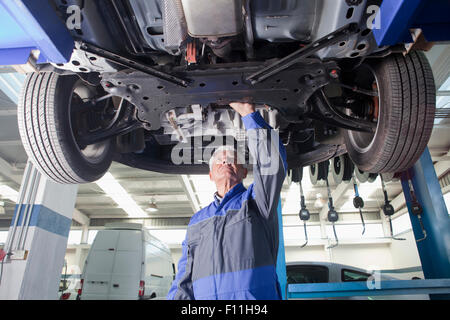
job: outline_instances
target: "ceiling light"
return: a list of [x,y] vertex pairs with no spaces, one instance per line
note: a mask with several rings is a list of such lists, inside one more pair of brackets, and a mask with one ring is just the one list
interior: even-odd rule
[[155,202],[154,201],[153,199],[146,210],[148,212],[157,212],[158,210],[158,208]]
[[114,201],[131,217],[136,218],[140,218],[147,217],[147,214],[143,211],[126,191],[108,171],[101,179],[96,182],[97,185]]
[[0,195],[4,198],[8,199],[16,203],[17,201],[18,196],[18,192],[10,187],[6,185],[0,185]]

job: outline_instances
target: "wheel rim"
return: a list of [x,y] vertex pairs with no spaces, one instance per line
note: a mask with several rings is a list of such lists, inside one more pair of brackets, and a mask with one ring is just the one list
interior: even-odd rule
[[75,83],[71,97],[69,107],[70,122],[72,135],[74,140],[78,146],[78,150],[83,159],[87,162],[91,164],[98,164],[102,162],[105,158],[108,153],[110,146],[110,141],[108,140],[96,143],[81,147],[78,141],[78,128],[76,119],[72,116],[73,112],[73,109],[77,103],[94,98],[96,95],[95,89],[93,87],[89,87],[80,80]]
[[342,167],[341,157],[335,157],[333,163],[334,170],[337,175],[339,175],[341,173]]
[[[360,68],[362,69],[362,72],[367,71],[363,74],[367,77],[362,77],[363,82],[369,81],[372,85],[372,89],[378,91],[378,97],[373,97],[373,112],[377,119],[377,124],[375,132],[373,133],[354,131],[349,130],[348,135],[350,142],[352,146],[357,152],[361,153],[365,153],[370,150],[375,142],[381,121],[380,120],[382,116],[382,110],[383,110],[380,99],[381,95],[380,89],[379,82],[374,71],[370,66],[366,65],[362,65]],[[367,83],[362,83],[365,84],[367,88]],[[372,119],[364,119],[367,120],[374,120]],[[358,81],[358,76],[356,78]],[[357,85],[359,83],[354,83]]]

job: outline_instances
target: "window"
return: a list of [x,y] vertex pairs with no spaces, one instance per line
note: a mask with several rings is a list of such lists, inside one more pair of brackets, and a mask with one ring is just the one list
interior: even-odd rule
[[0,243],[5,244],[7,240],[8,232],[9,231],[0,231]]
[[341,274],[341,280],[345,282],[358,281],[367,281],[367,280],[371,275],[369,274],[357,271],[356,270],[342,269]]
[[70,230],[69,233],[68,240],[68,244],[70,244],[77,245],[81,243],[82,230]]
[[88,231],[88,238],[87,243],[91,245],[92,245],[93,242],[98,232],[98,230],[92,230],[92,229]]
[[291,266],[287,266],[287,280],[288,284],[314,283],[327,283],[329,279],[329,272],[328,268],[323,266],[305,265],[296,266],[295,264]]

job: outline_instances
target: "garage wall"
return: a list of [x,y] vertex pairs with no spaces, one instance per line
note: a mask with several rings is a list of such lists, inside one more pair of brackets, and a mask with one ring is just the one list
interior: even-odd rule
[[[285,248],[286,262],[303,261],[313,261],[334,262],[370,270],[377,269],[397,269],[413,267],[421,265],[413,233],[410,231],[398,236],[408,239],[405,241],[392,241],[392,243],[368,244],[342,244],[337,247],[330,250],[324,249],[324,246],[308,246],[304,248],[300,248],[295,246],[289,246]],[[75,248],[67,248],[66,258],[68,266],[80,264],[80,268],[82,267],[86,258],[88,253],[88,249],[83,248],[77,259]],[[181,257],[181,248],[171,248],[172,257],[177,271],[178,266],[178,262]]]
[[323,246],[317,246],[301,248],[297,247],[286,247],[286,262],[301,261],[316,261],[331,262],[343,264],[370,270],[379,269],[389,269],[393,268],[393,260],[389,244],[354,244],[348,245],[342,244],[335,248],[326,250]]
[[174,262],[176,271],[178,272],[178,262],[181,257],[182,253],[182,252],[181,248],[172,248],[169,250],[171,250],[173,261]]
[[405,241],[393,241],[391,245],[391,250],[394,267],[396,269],[413,267],[417,266],[421,266],[420,258],[419,255],[413,232],[411,230],[407,232],[399,235],[397,237],[405,238]]

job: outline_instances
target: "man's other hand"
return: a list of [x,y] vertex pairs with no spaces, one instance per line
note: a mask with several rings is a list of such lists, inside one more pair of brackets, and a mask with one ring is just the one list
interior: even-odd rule
[[233,102],[235,103],[230,103],[231,108],[232,108],[242,116],[240,117],[243,117],[254,112],[255,112],[255,107],[253,104],[245,103]]

